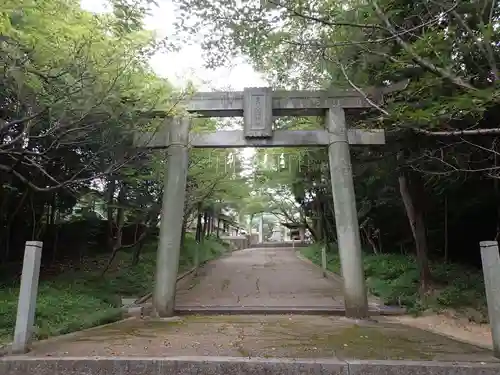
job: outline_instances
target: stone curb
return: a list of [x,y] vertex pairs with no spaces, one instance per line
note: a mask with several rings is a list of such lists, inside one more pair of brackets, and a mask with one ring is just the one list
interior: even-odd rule
[[[242,249],[238,249],[236,250],[231,250],[214,259],[210,259],[203,261],[196,267],[194,267],[177,277],[176,282],[178,282],[185,279],[186,277],[194,274],[207,264],[212,261],[226,257],[231,255],[231,253]],[[137,306],[143,304],[149,300],[150,300],[152,296],[152,292],[151,292],[139,298],[135,301],[133,305],[124,306],[125,310],[123,311],[126,313],[128,312],[127,308],[136,309],[141,306]],[[133,314],[134,316],[137,314]]]
[[[303,256],[299,251],[295,251],[295,253],[296,257],[305,262],[313,266],[323,272],[322,268],[313,262],[309,259]],[[343,283],[343,281],[342,277],[328,270],[326,270],[326,275],[331,279],[337,282],[342,283]]]
[[[397,306],[387,306],[386,307],[379,298],[368,295],[370,304],[370,298],[375,299],[378,307],[382,311],[384,306],[389,310],[385,313],[373,314],[370,310],[370,314],[375,315],[384,315],[388,316],[401,315],[405,315],[407,312],[406,308]],[[305,257],[298,251],[294,251],[295,256],[302,261],[312,266],[318,270],[323,273],[323,269],[309,259]],[[344,283],[342,277],[328,270],[325,271],[327,278],[328,278],[340,283]]]
[[[136,308],[147,301],[152,297],[152,293],[151,292],[137,299],[132,305],[124,306],[126,312],[126,308]],[[208,261],[200,263],[198,267],[194,267],[177,277],[176,282],[178,282],[182,280],[189,275],[196,271]]]
[[[309,259],[303,256],[299,251],[295,251],[295,255],[301,260],[313,266],[319,270],[321,272],[323,272],[322,268],[313,262]],[[344,283],[342,277],[328,270],[326,270],[327,279],[328,278],[340,283]],[[407,313],[406,308],[397,306],[392,308],[396,309],[400,309],[400,313],[396,314],[388,314],[391,315],[404,315]],[[371,298],[376,300],[377,305],[383,305],[381,300],[377,297],[369,295],[369,299]]]
[[259,375],[278,374],[297,375],[302,374],[317,375],[399,375],[403,374],[422,375],[496,375],[500,373],[500,362],[475,362],[460,363],[456,362],[392,361],[368,361],[325,359],[281,359],[222,357],[200,357],[143,358],[139,357],[131,358],[116,357],[104,358],[77,357],[55,358],[15,357],[0,359],[0,374],[5,375],[112,375],[147,375],[156,374],[161,375],[214,374],[235,375],[248,374]]
[[[322,274],[323,272],[322,268],[313,262],[309,259],[303,256],[299,251],[295,251],[295,255],[301,260],[309,264],[320,271]],[[333,271],[326,270],[325,272],[328,278],[340,283],[343,283],[343,280],[341,276],[332,272]],[[378,304],[382,303],[379,298],[371,296],[371,298],[372,298],[376,299]]]

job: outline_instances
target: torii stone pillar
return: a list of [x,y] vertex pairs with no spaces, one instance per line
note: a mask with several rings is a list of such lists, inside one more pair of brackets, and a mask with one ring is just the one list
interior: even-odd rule
[[159,238],[156,273],[153,298],[154,313],[161,317],[166,317],[174,315],[175,296],[181,240],[185,201],[189,151],[188,147],[190,123],[190,118],[173,118],[168,121],[168,141],[167,171],[165,175]]
[[353,182],[352,170],[344,110],[338,107],[332,107],[327,111],[326,122],[327,128],[330,134],[329,139],[330,143],[328,149],[333,199],[334,203],[336,226],[341,264],[341,269],[344,282],[344,296],[346,316],[361,318],[368,317],[368,305],[359,228]]

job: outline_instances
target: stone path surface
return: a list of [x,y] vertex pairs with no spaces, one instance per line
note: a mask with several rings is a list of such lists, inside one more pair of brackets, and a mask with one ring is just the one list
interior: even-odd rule
[[[283,314],[277,315],[196,315],[184,316],[173,319],[131,318],[121,322],[35,343],[33,349],[27,356],[56,357],[115,357],[119,356],[142,357],[199,356],[217,356],[282,358],[390,359],[495,362],[490,350],[457,341],[437,334],[395,323],[384,317],[379,317],[367,322],[355,322],[339,316]],[[291,248],[262,248],[237,251],[228,256],[209,263],[196,278],[180,286],[177,306],[219,306],[316,307],[342,305],[342,281],[338,278],[323,278],[318,267],[298,258]]]
[[95,329],[80,332],[37,344],[29,356],[72,357],[118,357],[221,356],[275,358],[310,358],[420,360],[430,360],[480,362],[496,362],[490,351],[425,331],[388,322],[382,318],[377,322],[356,324],[342,317],[293,315],[260,315],[226,316],[186,316],[177,321],[166,321],[151,319],[132,319]]
[[[179,289],[176,299],[176,308],[193,307],[218,307],[222,306],[237,307],[343,307],[342,283],[340,278],[324,278],[318,267],[298,258],[292,248],[253,248],[233,252],[230,256],[221,258],[207,264],[200,270],[199,275],[192,283]],[[372,304],[377,304],[375,299]]]

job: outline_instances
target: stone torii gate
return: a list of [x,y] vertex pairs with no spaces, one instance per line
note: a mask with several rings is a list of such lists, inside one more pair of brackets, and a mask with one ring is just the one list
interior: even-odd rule
[[[198,93],[184,103],[188,112],[203,117],[244,117],[244,130],[217,131],[210,133],[190,133],[190,118],[168,118],[164,128],[155,133],[145,133],[137,135],[136,146],[154,149],[167,149],[168,167],[165,181],[157,260],[157,267],[153,298],[155,313],[162,317],[175,315],[175,296],[184,209],[189,147],[204,148],[281,147],[328,146],[330,170],[341,266],[344,284],[345,315],[352,318],[364,318],[368,316],[368,304],[354,191],[349,145],[380,145],[385,143],[384,130],[347,129],[344,109],[359,109],[372,107],[373,103],[381,103],[383,93],[395,90],[390,88],[369,90],[370,100],[355,90],[327,91],[273,91],[269,88],[245,88],[243,92],[220,92]],[[273,130],[273,116],[325,116],[325,130]]]

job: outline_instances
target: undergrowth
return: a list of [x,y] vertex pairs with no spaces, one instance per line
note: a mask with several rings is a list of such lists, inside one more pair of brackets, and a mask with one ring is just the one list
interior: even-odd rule
[[[142,249],[140,262],[132,267],[132,251],[119,252],[112,268],[101,278],[102,265],[107,262],[107,255],[90,259],[87,263],[95,265],[79,271],[68,270],[50,280],[40,281],[38,292],[35,325],[35,335],[37,340],[53,336],[76,331],[116,321],[122,317],[121,306],[121,297],[140,297],[151,291],[153,284],[156,267],[156,243],[149,243]],[[19,285],[4,285],[0,290],[0,344],[11,341],[15,322],[19,290]],[[226,251],[227,247],[219,240],[215,238],[206,239],[200,249],[200,262],[216,258]],[[193,267],[196,242],[191,234],[187,234],[180,257],[179,268],[180,273]]]
[[[413,256],[394,254],[371,254],[364,254],[364,267],[368,290],[370,294],[380,298],[386,305],[398,305],[405,306],[409,312],[417,314],[425,310],[433,310],[437,312],[447,309],[452,309],[460,313],[464,313],[469,319],[478,323],[485,323],[487,315],[487,309],[483,277],[480,270],[468,268],[464,266],[451,263],[437,262],[431,262],[432,281],[433,289],[423,301],[420,297],[418,291],[419,275],[416,260]],[[302,254],[316,264],[321,265],[321,244],[315,244],[302,250]],[[330,271],[340,274],[340,258],[337,251],[327,253],[327,266]]]

